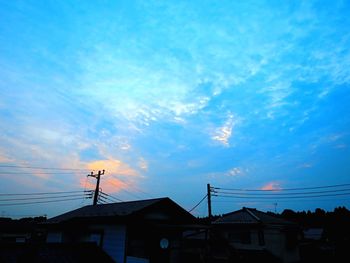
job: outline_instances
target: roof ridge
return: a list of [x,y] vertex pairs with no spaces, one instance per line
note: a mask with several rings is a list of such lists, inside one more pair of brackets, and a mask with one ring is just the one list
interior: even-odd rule
[[[134,203],[138,202],[153,201],[167,199],[171,199],[168,197],[161,197],[157,198],[142,199],[138,200],[124,201],[110,203],[100,204],[97,205],[98,206],[109,205],[125,203]],[[80,208],[88,207],[92,207],[96,205],[91,204],[90,205],[86,205]],[[75,210],[81,209],[79,208]],[[74,211],[73,209],[72,211]]]
[[244,210],[248,212],[253,218],[260,222],[261,222],[261,219],[256,215],[248,208],[244,208]]

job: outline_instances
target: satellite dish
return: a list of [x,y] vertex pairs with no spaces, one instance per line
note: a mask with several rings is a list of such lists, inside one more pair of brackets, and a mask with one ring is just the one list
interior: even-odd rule
[[160,241],[160,245],[161,249],[167,249],[169,247],[169,243],[168,239],[164,238],[163,237]]

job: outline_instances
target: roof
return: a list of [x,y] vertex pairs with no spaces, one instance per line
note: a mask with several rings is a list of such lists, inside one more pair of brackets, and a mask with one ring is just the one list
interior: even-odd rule
[[225,214],[220,218],[215,221],[214,224],[261,224],[259,223],[267,224],[290,225],[294,225],[294,223],[288,221],[271,215],[253,208],[246,208],[244,207],[240,210],[236,211],[226,214]]
[[169,198],[156,198],[158,199],[153,199],[134,201],[114,203],[108,204],[90,205],[82,207],[52,218],[46,221],[47,224],[54,223],[59,223],[73,219],[96,218],[110,218],[119,217],[121,218],[130,216],[140,212],[157,204],[163,204],[175,206],[182,212],[187,214],[192,217],[193,216]]

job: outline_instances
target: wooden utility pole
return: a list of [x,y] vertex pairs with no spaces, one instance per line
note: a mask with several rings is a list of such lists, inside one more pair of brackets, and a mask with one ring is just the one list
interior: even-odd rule
[[96,205],[97,203],[99,192],[100,177],[105,173],[105,170],[102,171],[102,173],[99,169],[98,174],[93,174],[93,172],[91,172],[91,174],[87,175],[95,178],[97,179],[97,180],[95,192],[94,194],[93,205]]
[[207,193],[208,209],[208,215],[210,221],[212,217],[211,201],[211,188],[210,184],[207,184]]

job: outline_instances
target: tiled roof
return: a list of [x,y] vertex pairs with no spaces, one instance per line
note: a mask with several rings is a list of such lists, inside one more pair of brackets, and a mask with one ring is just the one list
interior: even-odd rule
[[85,206],[52,218],[46,221],[46,223],[57,223],[69,220],[75,218],[101,217],[123,217],[131,215],[148,207],[155,204],[166,200],[174,203],[171,199],[167,198],[159,198],[155,199],[152,199],[136,201],[124,202],[108,204],[92,205]]
[[257,224],[261,223],[268,224],[291,225],[295,223],[293,223],[268,214],[259,210],[251,208],[246,208],[244,207],[243,209],[226,214],[225,214],[220,218],[213,223],[216,224]]

